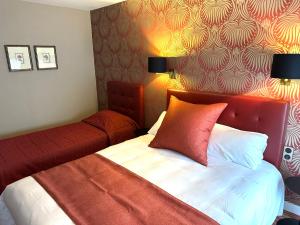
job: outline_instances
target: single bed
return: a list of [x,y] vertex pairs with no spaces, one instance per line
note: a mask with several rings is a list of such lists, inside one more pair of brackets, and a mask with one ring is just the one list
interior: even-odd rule
[[[28,134],[3,140],[0,140],[0,194],[7,185],[15,181],[38,172],[69,161],[74,160],[89,154],[93,153],[110,145],[118,143],[135,137],[136,128],[130,126],[120,129],[109,129],[111,130],[102,129],[89,122],[90,120],[87,119],[80,122]],[[144,97],[142,85],[116,81],[112,81],[107,83],[108,95],[108,107],[109,109],[127,116],[134,120],[142,128],[144,124],[143,98]],[[113,142],[110,138],[113,137]],[[97,118],[97,115],[93,118]]]
[[[280,173],[277,169],[280,165],[283,144],[289,106],[286,102],[262,98],[238,96],[230,96],[193,92],[184,92],[172,90],[168,90],[168,96],[173,95],[183,100],[195,103],[203,103],[228,102],[228,106],[219,119],[220,123],[251,131],[263,132],[269,136],[267,149],[264,156],[264,160],[257,169],[253,170],[228,161],[208,158],[208,168],[178,153],[165,149],[153,149],[147,146],[155,136],[150,134],[133,139],[108,148],[97,153],[129,170],[157,186],[186,204],[202,212],[222,225],[271,225],[277,216],[282,213],[284,200],[284,184]],[[27,177],[8,186],[1,196],[0,205],[0,225],[20,224],[24,225],[75,224],[68,215],[34,178]],[[272,118],[268,115],[272,112]]]

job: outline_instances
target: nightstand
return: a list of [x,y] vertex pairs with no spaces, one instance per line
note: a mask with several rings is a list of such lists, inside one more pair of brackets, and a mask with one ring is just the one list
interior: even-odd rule
[[277,222],[277,225],[298,225],[300,224],[298,220],[289,218],[285,218],[280,220]]
[[[288,189],[293,192],[297,194],[300,194],[300,176],[295,176],[297,177],[289,177],[285,180],[285,184]],[[277,222],[277,225],[300,225],[300,221],[295,219],[289,218],[285,218],[280,220]]]
[[144,128],[136,130],[136,132],[135,132],[137,137],[144,135],[146,135],[149,130],[149,128]]

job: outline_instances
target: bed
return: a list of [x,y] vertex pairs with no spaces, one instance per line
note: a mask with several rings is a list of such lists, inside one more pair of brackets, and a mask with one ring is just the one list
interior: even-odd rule
[[[99,120],[99,113],[92,116],[80,122],[62,126],[16,137],[0,140],[0,194],[7,185],[15,181],[38,172],[52,167],[84,156],[93,153],[110,145],[118,143],[135,137],[135,135],[138,125],[141,129],[144,125],[144,111],[143,101],[144,97],[142,85],[116,81],[111,81],[107,83],[108,101],[108,107],[112,112],[106,111],[106,117],[110,113],[119,118],[123,116],[127,121],[129,117],[136,122],[137,126],[127,126],[120,128],[112,128],[109,130],[99,126],[92,120]],[[122,115],[119,115],[113,112],[117,112]],[[103,117],[103,112],[100,113]]]
[[[208,104],[218,102],[227,102],[228,106],[219,118],[218,123],[228,125],[245,130],[265,133],[269,136],[267,148],[264,155],[264,159],[257,169],[252,170],[229,161],[219,160],[208,158],[208,168],[182,155],[167,149],[155,149],[148,147],[155,135],[149,134],[109,147],[94,154],[109,160],[148,181],[189,207],[187,212],[197,210],[214,220],[205,224],[240,225],[271,225],[277,216],[282,213],[284,200],[284,185],[281,175],[278,170],[281,160],[289,106],[287,102],[261,98],[241,96],[233,96],[214,94],[168,90],[168,99],[172,95],[189,102]],[[14,224],[31,225],[63,224],[68,225],[74,224],[70,212],[62,209],[61,202],[54,200],[53,196],[49,194],[37,180],[32,177],[27,177],[8,186],[1,196],[0,205],[0,225],[10,225]],[[118,191],[126,188],[126,181],[123,186],[112,186]],[[163,211],[156,211],[156,215],[150,219],[156,219]],[[131,214],[134,210],[130,207],[125,209]],[[114,198],[122,203],[127,200]],[[86,157],[74,163],[85,161]],[[63,167],[67,168],[71,165],[66,163]],[[106,190],[105,194],[111,194],[110,190]],[[137,224],[156,224],[150,222]],[[109,224],[101,220],[101,224]],[[96,202],[90,208],[97,205],[97,200]],[[77,223],[81,224],[93,224],[91,223]],[[54,171],[57,167],[50,170]]]

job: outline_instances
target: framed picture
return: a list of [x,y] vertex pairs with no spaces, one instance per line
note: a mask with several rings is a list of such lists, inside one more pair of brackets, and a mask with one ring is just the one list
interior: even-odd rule
[[45,70],[54,69],[58,69],[57,58],[56,51],[56,47],[54,46],[34,46],[34,49],[37,67],[38,70]]
[[33,70],[32,58],[31,55],[30,46],[28,45],[4,45],[5,49],[8,66],[10,72],[25,71],[29,71]]

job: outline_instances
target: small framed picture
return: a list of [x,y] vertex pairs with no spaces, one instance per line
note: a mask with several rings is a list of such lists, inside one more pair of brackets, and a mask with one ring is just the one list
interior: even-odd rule
[[30,46],[28,45],[4,45],[5,49],[8,66],[10,72],[25,71],[29,71],[33,70],[32,58],[31,55]]
[[56,48],[55,46],[34,46],[34,49],[37,67],[38,70],[43,70],[58,69],[57,59]]

